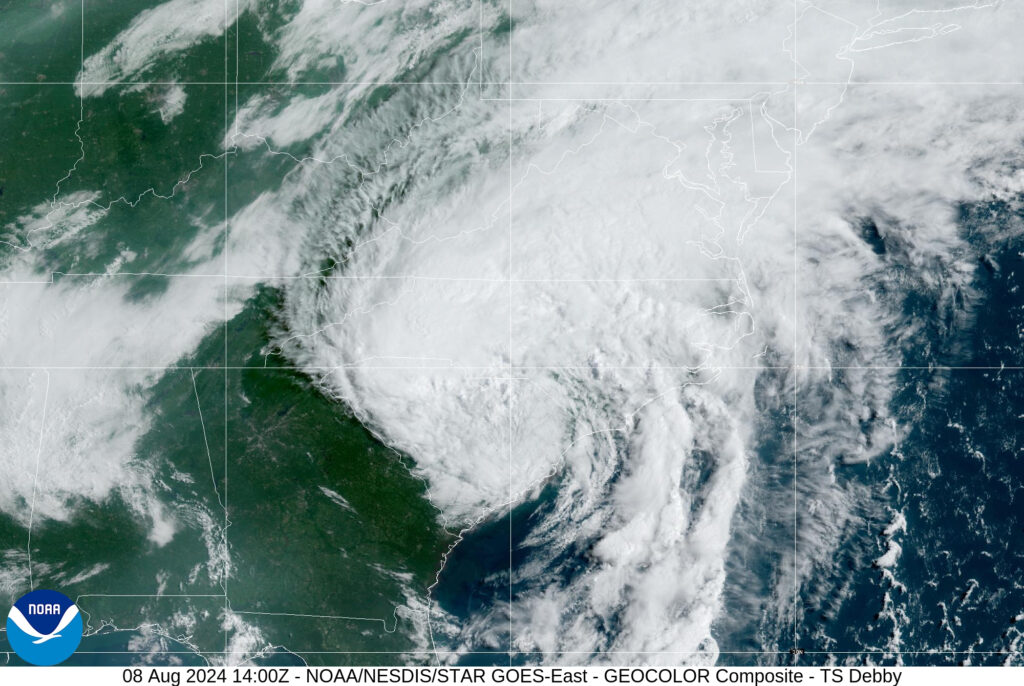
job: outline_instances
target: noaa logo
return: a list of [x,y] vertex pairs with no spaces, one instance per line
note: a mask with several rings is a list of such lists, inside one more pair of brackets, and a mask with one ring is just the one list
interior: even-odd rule
[[8,642],[16,654],[25,661],[35,665],[48,666],[62,662],[72,655],[78,647],[83,633],[83,622],[76,605],[66,596],[58,592],[40,589],[31,592],[21,597],[9,612],[6,626]]

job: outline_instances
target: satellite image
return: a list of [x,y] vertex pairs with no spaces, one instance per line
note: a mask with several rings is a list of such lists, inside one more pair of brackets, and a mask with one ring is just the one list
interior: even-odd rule
[[68,665],[1024,665],[1024,2],[1013,0],[0,0],[0,595],[8,607],[33,590],[55,591],[49,629],[15,607],[0,634],[0,664],[24,664],[10,627],[47,641],[69,626],[83,636]]

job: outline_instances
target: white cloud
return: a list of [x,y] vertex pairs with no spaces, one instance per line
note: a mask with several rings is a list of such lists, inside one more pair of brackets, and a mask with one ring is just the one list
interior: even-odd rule
[[[755,379],[766,350],[777,364],[811,364],[794,377],[815,415],[801,487],[815,494],[815,508],[800,513],[798,583],[818,556],[828,556],[856,498],[835,484],[834,465],[876,457],[901,432],[886,417],[895,379],[885,371],[848,372],[844,386],[826,393],[838,349],[853,363],[882,366],[900,361],[889,327],[902,315],[898,302],[880,300],[872,288],[890,274],[854,225],[859,216],[888,216],[899,239],[891,250],[913,285],[936,296],[969,286],[971,271],[953,211],[954,203],[1006,191],[1011,182],[988,188],[977,168],[1019,135],[1013,92],[991,88],[845,89],[802,90],[794,131],[792,90],[784,86],[770,94],[751,87],[745,97],[629,101],[629,105],[598,102],[512,102],[512,162],[508,158],[508,105],[464,100],[450,116],[424,121],[359,188],[359,201],[305,217],[322,233],[318,247],[354,241],[342,280],[291,284],[288,305],[291,329],[281,343],[391,444],[412,456],[433,500],[451,522],[465,526],[524,497],[546,475],[558,473],[557,509],[535,525],[536,558],[523,573],[525,588],[512,609],[520,648],[541,650],[554,659],[567,650],[639,652],[677,648],[703,657],[665,656],[674,660],[716,658],[711,628],[721,606],[726,554],[756,435]],[[580,77],[603,57],[573,53],[569,20],[525,13],[520,67],[539,79]],[[325,160],[375,140],[392,141],[400,127],[385,108],[370,122],[326,139],[316,155]],[[509,608],[500,603],[451,632],[457,646],[499,644]],[[327,165],[302,174],[304,206],[344,185],[351,169]],[[409,183],[400,200],[386,205],[373,233],[353,234],[368,204],[399,183]],[[592,550],[590,574],[565,580],[555,556],[575,544]],[[408,120],[445,109],[443,102],[424,104],[398,94],[392,106]],[[742,56],[719,51],[703,73],[745,74]],[[781,571],[770,614],[788,614],[794,579]],[[709,476],[697,492],[679,487],[680,475],[705,460]],[[660,20],[646,29],[666,42],[676,24]],[[441,371],[380,369],[397,365],[453,366]],[[803,144],[795,151],[796,198],[790,176],[794,137]],[[487,155],[461,154],[468,140]],[[507,381],[508,360],[520,366]],[[402,274],[442,279],[399,279]]]
[[464,0],[415,0],[399,3],[340,3],[335,0],[305,0],[299,10],[273,38],[280,49],[273,68],[285,70],[291,79],[299,81],[304,74],[320,69],[339,70],[343,67],[344,80],[352,82],[385,82],[398,78],[404,69],[417,65],[418,60],[430,54],[467,27],[475,27],[483,19],[489,22],[496,16],[496,8]]
[[181,84],[176,83],[169,86],[164,90],[158,94],[157,109],[163,123],[167,124],[184,111],[186,96],[186,92]]
[[77,79],[82,85],[76,85],[76,93],[90,97],[102,95],[116,82],[145,76],[155,65],[157,60],[184,51],[205,40],[221,35],[252,3],[248,0],[227,3],[222,0],[173,0],[139,13],[126,28],[101,50],[87,57]]
[[333,123],[337,116],[340,98],[336,89],[314,98],[298,95],[288,100],[283,107],[278,106],[272,98],[258,96],[250,100],[238,113],[226,144],[249,148],[257,146],[265,140],[275,148],[288,146],[308,139]]
[[[787,616],[791,592],[816,558],[829,556],[856,497],[835,485],[835,465],[876,457],[901,430],[886,420],[894,379],[884,368],[848,371],[842,386],[832,384],[832,370],[845,364],[885,367],[901,361],[891,330],[902,312],[877,289],[921,288],[942,302],[970,287],[970,250],[957,231],[954,202],[1012,195],[1020,181],[994,170],[1020,140],[1019,95],[998,86],[846,87],[849,76],[971,78],[985,66],[976,51],[963,60],[950,46],[1012,40],[1005,7],[956,10],[931,18],[887,5],[868,16],[844,2],[802,13],[795,55],[810,78],[836,82],[792,90],[790,7],[761,9],[763,4],[594,3],[588,8],[540,1],[517,12],[511,74],[528,82],[579,81],[583,86],[522,86],[523,93],[555,100],[481,101],[475,91],[446,86],[401,88],[372,114],[350,118],[360,87],[274,106],[257,96],[239,115],[236,131],[282,147],[329,131],[277,191],[265,193],[232,221],[232,274],[317,275],[326,256],[346,259],[332,279],[285,279],[287,325],[277,343],[390,444],[409,455],[446,521],[464,527],[527,497],[551,474],[558,489],[552,511],[535,523],[528,542],[540,552],[527,565],[521,599],[511,608],[500,603],[444,630],[459,648],[497,644],[512,611],[520,648],[542,650],[553,660],[565,651],[690,650],[663,659],[709,661],[718,654],[711,628],[721,609],[726,557],[746,481],[760,411],[755,380],[765,364],[799,365],[791,378],[779,373],[770,392],[788,397],[794,382],[810,418],[799,485],[814,496],[800,516],[799,561],[783,560],[769,614]],[[129,304],[118,281],[40,288],[11,311],[17,359],[174,361],[225,313],[218,295],[184,278],[153,303]],[[343,60],[351,80],[389,80],[479,18],[470,5],[354,5],[311,0],[278,33],[278,67],[295,79]],[[142,74],[155,58],[219,32],[213,8],[176,1],[146,12],[85,66],[90,79]],[[139,429],[136,389],[122,379],[113,405],[131,408],[115,431],[113,410],[54,406],[70,427],[51,440],[105,440],[121,458],[67,490],[97,499],[110,490]],[[11,511],[26,495],[39,377],[11,405],[22,409],[15,450],[4,458],[19,477],[0,492]],[[589,574],[565,577],[558,556],[576,545],[591,551]],[[916,19],[942,24],[932,37],[880,48],[878,28],[920,38]],[[889,256],[874,252],[854,223],[865,215],[877,218]],[[930,70],[887,71],[879,59],[922,53]],[[437,67],[431,77],[458,82],[469,73],[467,57]],[[624,87],[637,100],[606,102],[616,80],[675,82]],[[780,81],[770,87],[681,86],[680,81]],[[39,513],[60,518],[62,500],[43,495]],[[78,403],[91,397],[79,386],[55,389]],[[189,250],[216,260],[208,235]],[[490,73],[502,73],[505,55],[490,54]],[[260,641],[239,630],[241,654]],[[683,43],[693,60],[666,60]],[[1013,69],[1009,59],[990,74],[997,81]],[[886,269],[886,260],[899,260],[901,282]]]

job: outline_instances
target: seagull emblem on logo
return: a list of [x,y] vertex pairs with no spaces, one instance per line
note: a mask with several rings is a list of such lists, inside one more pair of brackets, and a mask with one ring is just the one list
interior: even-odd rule
[[76,605],[71,605],[65,612],[56,628],[50,634],[42,634],[35,629],[17,607],[13,607],[9,614],[9,619],[13,621],[17,627],[25,633],[37,639],[32,643],[37,644],[42,644],[52,639],[60,637],[60,632],[69,625],[78,614],[79,611]]

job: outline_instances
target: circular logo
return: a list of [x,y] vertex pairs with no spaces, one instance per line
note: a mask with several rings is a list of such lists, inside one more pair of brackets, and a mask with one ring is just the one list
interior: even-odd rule
[[18,656],[31,664],[42,666],[56,665],[71,656],[79,646],[83,632],[83,622],[77,607],[67,596],[55,591],[39,589],[31,592],[21,597],[10,610],[6,625],[8,642]]

